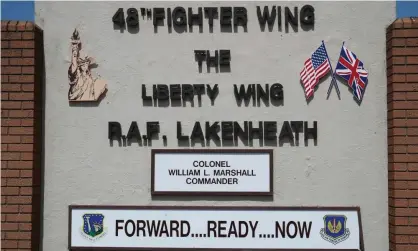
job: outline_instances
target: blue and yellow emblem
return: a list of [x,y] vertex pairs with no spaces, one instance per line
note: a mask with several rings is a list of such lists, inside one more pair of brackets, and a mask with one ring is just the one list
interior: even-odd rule
[[84,214],[83,217],[83,223],[82,232],[87,239],[93,240],[97,239],[103,235],[104,235],[105,231],[104,222],[104,215],[102,214]]
[[320,233],[322,238],[327,241],[335,245],[349,238],[350,232],[348,228],[346,228],[347,217],[343,215],[327,215],[323,217],[324,221],[324,228],[321,229]]

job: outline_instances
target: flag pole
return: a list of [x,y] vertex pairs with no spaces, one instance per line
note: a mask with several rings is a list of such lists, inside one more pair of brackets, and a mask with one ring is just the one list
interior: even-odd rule
[[[337,94],[339,99],[341,99],[340,97],[340,93],[335,77],[335,72],[332,67],[332,65],[329,58],[325,45],[324,46],[325,50],[328,62],[329,62],[332,74],[332,78],[331,83],[329,87],[327,95],[327,99],[328,99],[331,92],[333,86],[335,85]],[[324,42],[322,39],[322,43],[324,44]],[[344,46],[344,41],[343,44]]]

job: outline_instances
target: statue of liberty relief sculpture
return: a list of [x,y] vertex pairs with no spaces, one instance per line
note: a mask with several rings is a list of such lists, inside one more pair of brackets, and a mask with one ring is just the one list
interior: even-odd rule
[[71,38],[71,42],[72,52],[71,62],[70,66],[68,70],[68,76],[70,87],[68,94],[69,101],[97,101],[106,90],[107,89],[107,85],[105,81],[96,77],[93,78],[90,71],[91,67],[94,63],[94,59],[87,56],[83,58],[80,56],[81,44],[78,31],[75,29]]

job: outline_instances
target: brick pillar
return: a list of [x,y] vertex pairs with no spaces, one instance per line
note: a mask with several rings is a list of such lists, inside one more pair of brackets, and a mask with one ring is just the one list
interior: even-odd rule
[[42,31],[31,22],[25,22],[2,21],[1,26],[1,118],[1,204],[1,250],[39,250],[41,227],[41,170],[43,135],[42,137],[43,77],[43,42]]
[[418,251],[418,245],[418,19],[405,18],[397,20],[387,28],[387,70],[388,84],[387,88],[388,116],[388,147],[389,211],[390,251]]

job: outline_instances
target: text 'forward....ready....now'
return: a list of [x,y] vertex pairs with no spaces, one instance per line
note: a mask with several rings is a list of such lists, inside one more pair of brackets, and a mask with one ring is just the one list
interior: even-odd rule
[[349,207],[344,208],[292,207],[261,207],[253,208],[231,207],[182,207],[146,206],[142,207],[130,206],[70,206],[70,235],[69,246],[71,250],[83,249],[98,250],[105,248],[111,249],[160,250],[187,250],[196,248],[208,250],[230,249],[239,250],[314,250],[363,250],[362,232],[359,208]]

